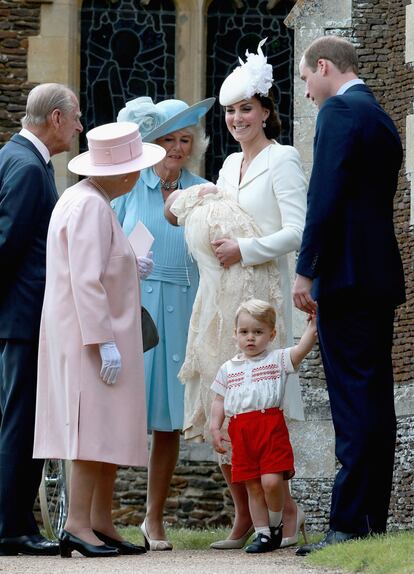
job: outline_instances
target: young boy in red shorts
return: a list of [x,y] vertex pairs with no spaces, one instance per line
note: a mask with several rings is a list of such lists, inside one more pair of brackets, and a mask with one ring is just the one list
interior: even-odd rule
[[301,362],[311,350],[317,337],[316,316],[309,317],[308,324],[298,344],[287,349],[267,350],[268,345],[275,337],[276,312],[269,303],[252,298],[237,309],[235,321],[235,335],[240,353],[222,365],[211,388],[216,394],[212,404],[210,428],[215,450],[221,454],[226,452],[223,442],[225,438],[220,429],[226,416],[230,417],[229,432],[232,448],[232,482],[244,482],[248,491],[250,513],[254,524],[256,536],[253,542],[245,550],[249,553],[258,553],[272,551],[280,546],[282,535],[283,481],[291,478],[295,474],[293,453],[283,413],[280,407],[289,374],[297,370]]

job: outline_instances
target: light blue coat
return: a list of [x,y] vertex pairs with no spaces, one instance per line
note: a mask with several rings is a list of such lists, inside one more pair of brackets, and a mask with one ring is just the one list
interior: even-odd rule
[[[142,221],[155,238],[152,248],[155,265],[152,274],[141,283],[142,292],[141,297],[142,303],[148,310],[156,323],[160,337],[159,345],[144,354],[144,362],[148,419],[148,430],[172,431],[183,427],[184,389],[177,376],[185,357],[188,328],[194,301],[198,286],[198,270],[196,264],[189,256],[185,242],[183,228],[170,225],[164,217],[164,202],[160,187],[160,179],[150,167],[141,172],[141,177],[131,192],[114,200],[112,205],[126,234],[130,234],[138,220]],[[183,168],[178,188],[183,189],[206,181]]]

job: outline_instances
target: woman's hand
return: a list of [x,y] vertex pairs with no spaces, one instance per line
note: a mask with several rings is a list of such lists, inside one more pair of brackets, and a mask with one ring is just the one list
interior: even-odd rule
[[102,379],[106,384],[111,385],[115,384],[121,369],[121,357],[115,342],[111,341],[99,344],[99,350],[102,361],[100,375]]
[[228,268],[232,265],[239,262],[241,259],[241,254],[239,246],[237,241],[227,238],[223,238],[211,242],[215,255],[219,261],[221,266]]
[[142,256],[137,257],[137,263],[139,274],[141,279],[146,279],[152,272],[154,268],[153,253],[152,251],[149,251],[146,257]]

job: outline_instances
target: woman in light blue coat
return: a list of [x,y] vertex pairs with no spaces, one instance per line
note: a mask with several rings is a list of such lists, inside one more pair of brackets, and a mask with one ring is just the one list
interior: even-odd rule
[[115,200],[112,205],[126,234],[130,234],[140,219],[155,238],[152,248],[154,267],[150,275],[142,281],[141,302],[148,310],[156,323],[160,337],[159,345],[145,353],[144,360],[148,421],[148,429],[152,434],[151,449],[148,472],[147,503],[146,517],[141,527],[147,548],[154,550],[171,550],[173,545],[166,539],[163,523],[163,513],[171,479],[178,457],[180,431],[183,425],[184,389],[177,376],[185,357],[188,327],[198,284],[198,272],[196,264],[190,257],[186,247],[183,228],[171,226],[164,217],[164,201],[175,189],[184,189],[205,180],[190,171],[191,165],[197,165],[208,145],[208,140],[198,123],[215,101],[213,97],[189,107],[184,101],[171,99],[154,104],[150,97],[140,97],[127,103],[118,116],[118,121],[132,121],[138,124],[144,142],[155,142],[163,147],[167,153],[163,161],[152,168],[143,170],[139,181],[130,193]]

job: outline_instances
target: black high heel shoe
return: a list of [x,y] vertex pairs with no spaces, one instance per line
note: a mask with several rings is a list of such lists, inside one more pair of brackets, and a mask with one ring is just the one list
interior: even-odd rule
[[63,558],[70,558],[73,550],[76,550],[86,557],[105,557],[118,556],[120,553],[118,549],[112,546],[102,545],[92,545],[73,535],[69,532],[63,529],[59,541],[60,556]]
[[110,537],[96,530],[93,530],[94,534],[102,541],[107,545],[118,549],[120,555],[136,555],[146,553],[146,549],[142,546],[136,545],[128,541],[122,540],[117,540]]

